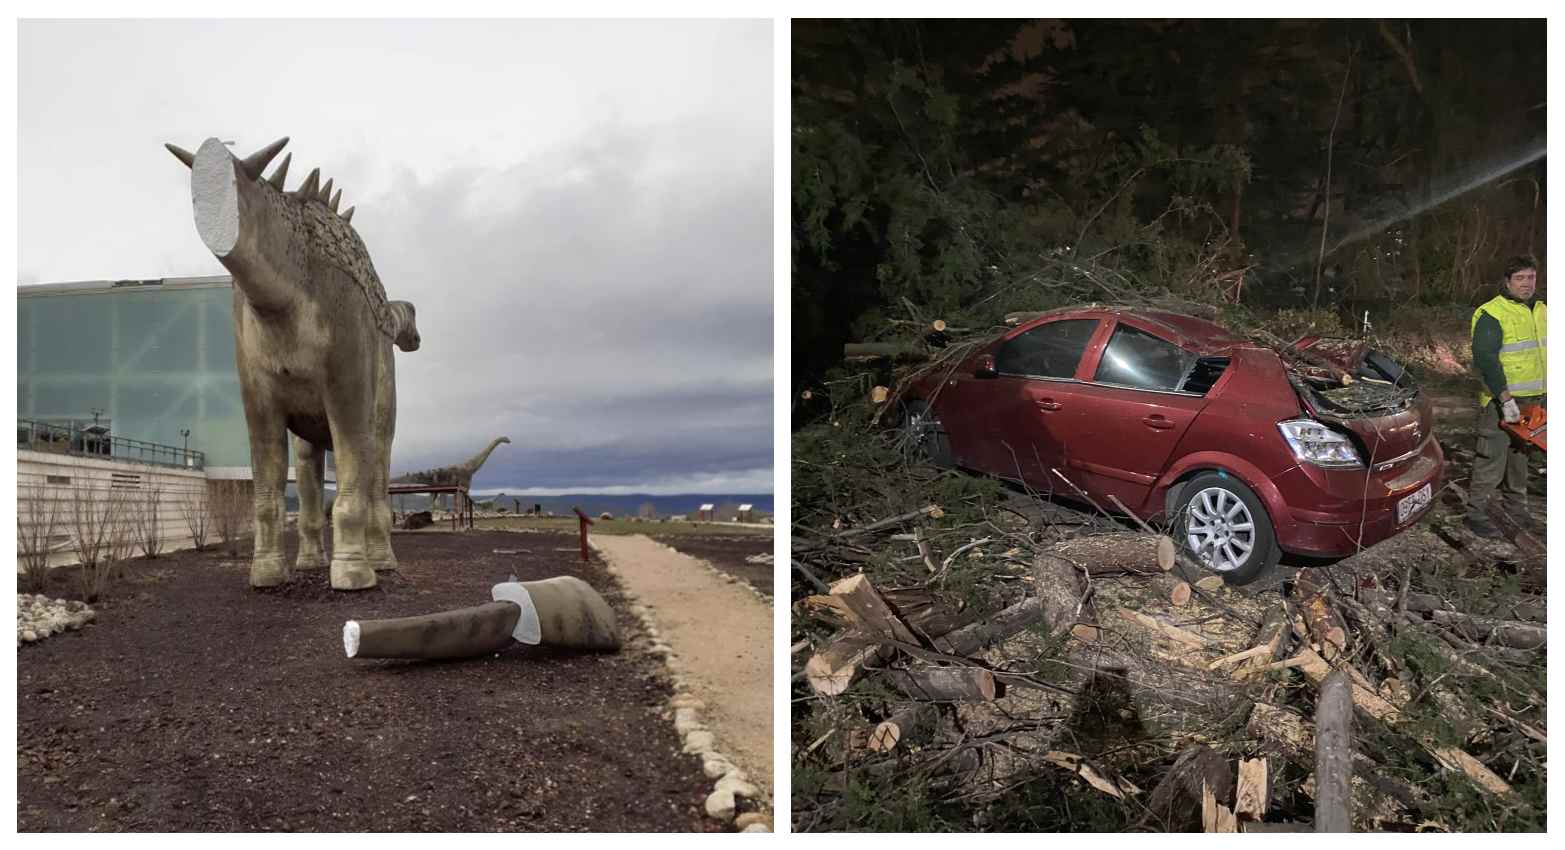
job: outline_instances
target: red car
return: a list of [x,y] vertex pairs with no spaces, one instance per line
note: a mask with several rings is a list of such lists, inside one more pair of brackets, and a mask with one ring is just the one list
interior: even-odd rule
[[1440,485],[1444,457],[1433,431],[1432,406],[1400,366],[1362,341],[1305,338],[1283,355],[1247,340],[1210,321],[1169,312],[1093,305],[1052,311],[1022,324],[956,362],[925,373],[902,398],[902,422],[910,443],[931,460],[1022,482],[1035,491],[1093,502],[1112,511],[1111,496],[1143,520],[1168,522],[1177,540],[1232,584],[1247,584],[1268,573],[1284,552],[1315,557],[1343,557],[1404,531],[1428,510]]

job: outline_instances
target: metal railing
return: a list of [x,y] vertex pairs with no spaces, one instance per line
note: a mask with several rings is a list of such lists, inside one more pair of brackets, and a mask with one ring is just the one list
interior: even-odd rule
[[78,456],[127,461],[162,466],[199,470],[204,469],[205,459],[203,452],[100,433],[100,429],[75,425],[63,425],[19,418],[17,431],[18,448]]

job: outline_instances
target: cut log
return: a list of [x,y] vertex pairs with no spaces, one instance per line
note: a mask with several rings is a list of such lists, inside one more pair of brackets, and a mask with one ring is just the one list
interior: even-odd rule
[[1475,616],[1452,611],[1437,610],[1429,612],[1434,622],[1450,628],[1459,636],[1470,641],[1487,641],[1511,648],[1529,650],[1543,650],[1546,646],[1546,628],[1540,625]]
[[876,726],[868,741],[868,749],[879,752],[890,751],[933,727],[938,716],[933,706],[915,704],[902,707]]
[[1070,561],[1050,554],[1039,554],[1033,561],[1034,590],[1041,604],[1041,618],[1046,634],[1051,637],[1059,637],[1078,623],[1095,624],[1095,614],[1084,601],[1084,585],[1081,576]]
[[993,674],[985,669],[973,667],[942,667],[887,671],[888,678],[897,688],[910,697],[930,702],[993,701],[997,694],[997,685]]
[[[1164,537],[1126,531],[1117,532],[1085,535],[1066,539],[1050,547],[1050,554],[1063,558],[1096,574],[1117,572],[1161,574],[1174,566],[1173,544]],[[1165,570],[1163,563],[1169,564]]]
[[857,574],[831,584],[831,595],[838,597],[858,621],[858,627],[870,634],[888,636],[905,643],[919,645],[918,639],[881,598],[865,575]]
[[872,388],[870,392],[870,401],[874,404],[880,404],[885,402],[889,396],[890,392],[888,387],[877,385]]
[[512,634],[521,615],[521,607],[511,602],[491,602],[483,605],[426,615],[380,620],[346,621],[343,632],[344,649],[348,658],[448,659],[476,657],[509,646],[514,640]]
[[1352,832],[1352,818],[1353,708],[1352,683],[1346,671],[1336,670],[1321,683],[1317,700],[1315,753],[1316,757],[1316,832]]
[[1166,600],[1175,607],[1181,607],[1188,604],[1192,593],[1190,584],[1174,576],[1166,574],[1162,574],[1152,578],[1151,583],[1158,596]]
[[815,654],[805,663],[805,678],[816,693],[826,696],[835,696],[845,692],[864,671],[866,666],[884,661],[892,654],[891,650],[882,648],[873,638],[861,632],[853,632],[838,638]]

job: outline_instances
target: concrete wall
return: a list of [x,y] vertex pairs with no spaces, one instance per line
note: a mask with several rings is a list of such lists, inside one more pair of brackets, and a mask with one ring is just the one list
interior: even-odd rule
[[[19,449],[17,493],[18,513],[18,570],[23,569],[20,560],[21,537],[53,509],[55,515],[51,566],[62,566],[79,562],[72,543],[77,496],[89,490],[101,509],[108,499],[123,498],[129,511],[145,512],[156,492],[158,534],[164,552],[193,547],[184,512],[185,505],[206,504],[207,478],[204,472]],[[210,546],[217,538],[209,519],[208,542]],[[134,555],[142,555],[138,546]]]

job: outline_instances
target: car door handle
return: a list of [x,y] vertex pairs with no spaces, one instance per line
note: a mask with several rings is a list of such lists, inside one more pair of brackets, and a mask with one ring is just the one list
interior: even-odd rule
[[1061,409],[1062,405],[1050,398],[1043,398],[1041,399],[1035,399],[1035,404],[1039,409],[1047,411],[1056,411]]
[[1175,427],[1175,423],[1159,414],[1154,414],[1140,420],[1146,425],[1155,429],[1169,429]]

